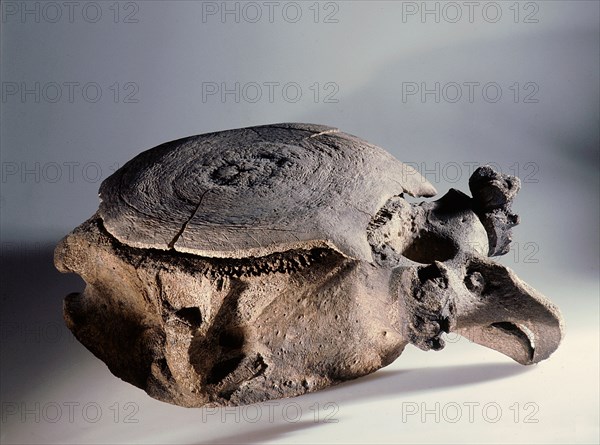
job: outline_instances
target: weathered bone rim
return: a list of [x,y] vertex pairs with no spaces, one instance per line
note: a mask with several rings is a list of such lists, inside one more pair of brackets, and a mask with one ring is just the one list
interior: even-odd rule
[[371,247],[366,237],[366,229],[372,218],[390,197],[406,194],[413,196],[434,196],[435,188],[413,168],[398,161],[384,150],[359,138],[323,125],[286,123],[230,130],[183,138],[157,146],[136,156],[103,182],[100,188],[100,214],[109,233],[130,247],[180,251],[207,257],[257,257],[284,250],[330,248],[350,257],[372,261]]

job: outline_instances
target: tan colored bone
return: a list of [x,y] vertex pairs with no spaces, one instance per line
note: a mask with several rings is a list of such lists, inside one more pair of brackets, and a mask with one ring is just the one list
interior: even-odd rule
[[85,291],[65,297],[64,318],[75,336],[118,376],[163,401],[188,407],[238,405],[298,395],[371,373],[395,360],[410,342],[423,350],[443,348],[443,332],[457,332],[480,344],[498,350],[524,365],[548,358],[563,337],[559,310],[509,270],[486,257],[505,252],[510,241],[510,228],[519,221],[510,211],[510,203],[519,188],[518,179],[479,168],[471,181],[475,199],[453,189],[438,201],[409,204],[403,195],[430,196],[436,192],[426,180],[379,148],[329,127],[306,124],[279,124],[203,135],[163,144],[133,159],[102,184],[100,210],[61,241],[54,254],[58,270],[77,273],[86,281]]

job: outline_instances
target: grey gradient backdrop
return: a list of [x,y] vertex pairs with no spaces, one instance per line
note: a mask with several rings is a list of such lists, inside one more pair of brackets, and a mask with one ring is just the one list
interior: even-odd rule
[[[594,1],[475,2],[471,19],[467,2],[273,2],[272,23],[265,2],[138,1],[134,2],[2,2],[1,63],[1,250],[2,346],[1,354],[2,442],[141,442],[313,442],[598,443],[599,121],[600,5]],[[525,370],[501,356],[456,338],[440,354],[409,350],[388,369],[331,391],[295,399],[304,414],[296,423],[278,406],[273,420],[264,413],[257,421],[210,412],[177,408],[156,401],[112,376],[105,366],[72,338],[61,322],[62,297],[84,287],[77,277],[61,275],[52,268],[52,248],[59,239],[97,210],[99,182],[137,153],[166,141],[190,135],[238,127],[285,121],[324,123],[374,142],[420,170],[442,194],[452,187],[466,191],[472,165],[490,162],[521,178],[524,185],[513,206],[523,221],[515,230],[513,251],[500,260],[562,307],[569,335],[552,360]],[[465,409],[457,422],[449,421],[442,409],[471,402],[499,404],[504,415],[495,423],[481,415],[471,421]],[[335,423],[315,421],[313,404],[336,408]],[[205,95],[210,87],[232,88],[239,82],[241,94]],[[436,409],[443,416],[406,416],[413,407]],[[439,82],[440,94],[406,94],[411,87],[434,89]],[[525,403],[537,422],[523,422]],[[477,82],[470,101],[466,83]],[[221,16],[221,8],[240,11]],[[276,82],[270,98],[267,83]],[[67,405],[75,402],[72,420]],[[455,102],[457,84],[463,96]],[[425,8],[440,13],[420,15]]]

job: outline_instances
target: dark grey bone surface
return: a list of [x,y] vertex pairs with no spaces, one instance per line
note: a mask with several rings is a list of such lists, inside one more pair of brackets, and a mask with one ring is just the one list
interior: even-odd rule
[[518,179],[483,167],[475,171],[469,184],[474,198],[452,189],[438,201],[409,204],[403,195],[432,196],[436,190],[413,169],[399,162],[380,148],[333,128],[308,124],[279,124],[207,134],[171,142],[141,153],[102,184],[100,210],[65,238],[56,249],[56,265],[61,271],[79,273],[88,284],[84,292],[65,298],[65,320],[78,339],[109,366],[114,374],[143,389],[157,399],[184,406],[237,405],[302,394],[366,374],[390,364],[409,342],[425,350],[443,348],[442,332],[457,332],[476,342],[499,351],[526,365],[546,359],[559,345],[563,325],[557,308],[505,267],[487,258],[508,252],[511,227],[519,222],[509,207],[520,186]]

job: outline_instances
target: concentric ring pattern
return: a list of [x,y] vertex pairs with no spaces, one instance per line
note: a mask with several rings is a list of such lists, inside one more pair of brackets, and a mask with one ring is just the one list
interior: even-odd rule
[[233,257],[260,256],[289,249],[329,246],[349,256],[371,260],[370,249],[366,237],[366,228],[371,218],[390,196],[406,193],[416,196],[432,196],[436,190],[412,168],[399,162],[382,149],[331,127],[307,124],[276,124],[206,134],[173,141],[141,153],[103,182],[100,191],[101,204],[99,212],[108,231],[120,241],[133,247],[167,249],[211,257]]

